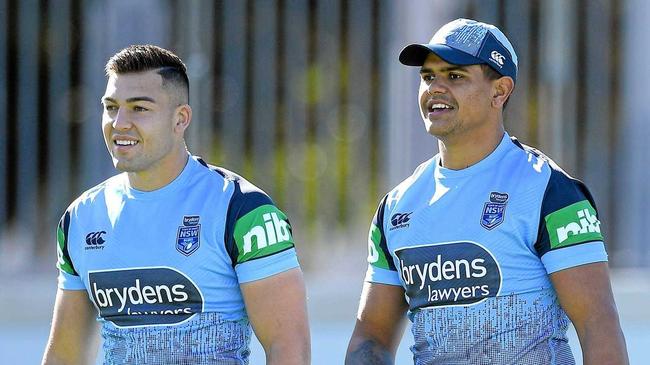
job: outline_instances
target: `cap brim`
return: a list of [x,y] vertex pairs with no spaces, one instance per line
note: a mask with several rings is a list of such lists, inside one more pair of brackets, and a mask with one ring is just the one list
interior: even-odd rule
[[446,62],[457,65],[465,65],[482,64],[486,62],[467,53],[458,50],[442,44],[410,44],[401,51],[399,57],[399,61],[403,64],[409,66],[422,66],[430,53],[434,53]]

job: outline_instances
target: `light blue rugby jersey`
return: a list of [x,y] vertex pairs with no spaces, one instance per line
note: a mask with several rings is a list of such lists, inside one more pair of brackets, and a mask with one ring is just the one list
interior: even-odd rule
[[439,155],[419,166],[411,176],[386,195],[380,204],[370,229],[367,282],[404,286],[415,343],[412,349],[415,364],[575,364],[565,333],[570,320],[560,306],[548,275],[559,270],[607,259],[594,202],[586,187],[579,181],[570,177],[546,157],[505,134],[495,151],[473,166],[460,170],[445,169],[439,165]]
[[190,157],[184,170],[173,182],[159,190],[144,192],[131,188],[125,173],[113,177],[83,194],[70,206],[61,219],[57,234],[58,248],[59,288],[73,290],[87,290],[89,297],[97,308],[104,341],[105,364],[247,364],[251,331],[239,284],[261,279],[299,266],[287,217],[277,208],[266,194],[242,178],[227,170],[208,165],[199,158]]

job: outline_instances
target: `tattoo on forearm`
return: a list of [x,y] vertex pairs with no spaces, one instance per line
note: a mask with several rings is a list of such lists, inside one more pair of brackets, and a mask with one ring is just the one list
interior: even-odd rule
[[357,349],[349,353],[346,357],[345,365],[393,365],[394,361],[393,356],[383,347],[374,341],[372,340],[366,340],[359,345]]

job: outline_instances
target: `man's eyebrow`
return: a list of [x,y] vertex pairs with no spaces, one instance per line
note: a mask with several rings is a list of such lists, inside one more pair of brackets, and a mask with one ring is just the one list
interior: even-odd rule
[[136,97],[128,98],[126,100],[127,103],[131,103],[141,101],[145,101],[153,103],[155,103],[155,101],[153,98],[145,96],[140,96]]
[[[154,103],[156,103],[155,99],[145,96],[136,96],[138,97],[133,97],[126,99],[126,103],[132,103],[140,101],[144,101]],[[101,100],[102,103],[109,102],[117,103],[116,102],[116,100],[110,97],[103,97]]]
[[[446,67],[443,67],[438,71],[443,72],[458,71],[462,71],[467,72],[467,66],[457,65],[451,65]],[[420,70],[420,74],[430,73],[434,72],[432,69],[428,68],[421,68]]]

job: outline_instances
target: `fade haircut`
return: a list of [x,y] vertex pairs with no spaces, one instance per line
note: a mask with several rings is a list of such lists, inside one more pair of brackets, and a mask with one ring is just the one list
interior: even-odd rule
[[[491,81],[496,80],[502,77],[504,77],[487,64],[480,64],[480,66],[482,70],[484,75],[487,79]],[[502,109],[505,110],[506,107],[510,98],[510,95],[506,101],[505,101]]]
[[132,45],[123,49],[111,57],[106,64],[105,68],[106,76],[109,77],[114,74],[121,74],[143,72],[151,70],[157,70],[157,72],[162,78],[163,87],[175,86],[184,91],[184,102],[189,103],[189,82],[186,66],[180,58],[169,50],[153,45]]

